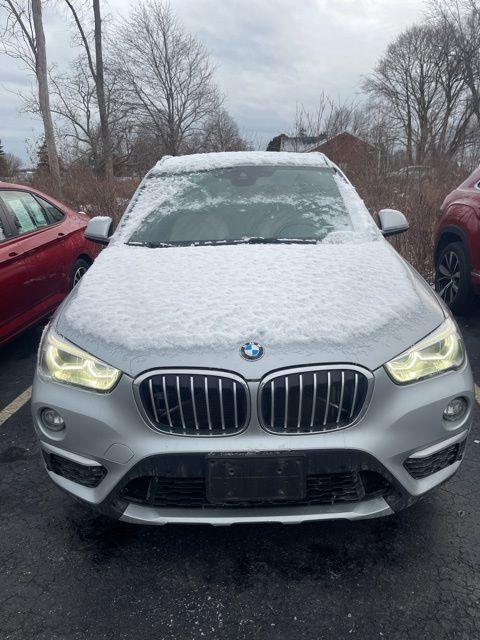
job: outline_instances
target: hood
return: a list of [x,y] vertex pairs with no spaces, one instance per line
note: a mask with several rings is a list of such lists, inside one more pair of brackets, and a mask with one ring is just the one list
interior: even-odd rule
[[[249,379],[256,379],[275,368],[307,364],[334,363],[355,363],[373,370],[418,341],[437,327],[445,317],[435,295],[426,284],[386,241],[380,240],[343,244],[198,246],[154,249],[118,244],[103,251],[63,306],[56,319],[56,330],[73,343],[132,376],[148,369],[160,367],[211,367],[235,371]],[[259,341],[266,348],[262,360],[248,363],[239,356],[239,346],[250,340]]]

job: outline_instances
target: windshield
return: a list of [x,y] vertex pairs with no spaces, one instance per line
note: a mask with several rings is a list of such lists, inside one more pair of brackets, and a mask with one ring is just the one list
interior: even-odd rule
[[[276,242],[319,242],[333,232],[353,232],[359,230],[354,228],[351,215],[339,190],[339,179],[331,168],[300,166],[244,166],[171,176],[157,175],[151,178],[152,182],[164,181],[163,186],[171,196],[159,198],[159,205],[154,200],[155,188],[150,192],[148,213],[144,215],[129,239],[129,244],[141,244],[149,246],[175,246],[199,243]],[[150,188],[148,179],[143,188],[148,192]],[[142,193],[138,199],[138,206],[142,201]]]

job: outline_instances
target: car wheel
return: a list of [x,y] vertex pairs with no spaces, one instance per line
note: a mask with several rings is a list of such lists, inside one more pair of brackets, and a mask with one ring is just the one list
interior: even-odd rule
[[453,242],[444,247],[440,254],[436,265],[435,282],[435,288],[437,292],[454,313],[462,313],[468,310],[472,301],[472,295],[467,258],[464,247],[461,242]]
[[89,268],[91,264],[86,260],[80,257],[75,263],[72,270],[71,281],[71,288],[73,288],[80,280]]

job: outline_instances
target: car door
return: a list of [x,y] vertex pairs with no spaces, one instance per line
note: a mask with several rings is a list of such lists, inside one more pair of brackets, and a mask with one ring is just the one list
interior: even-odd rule
[[62,242],[65,234],[61,229],[61,223],[53,221],[32,194],[26,191],[8,189],[0,191],[0,200],[18,235],[16,243],[22,255],[26,271],[25,289],[32,311],[36,310],[39,316],[56,306],[66,295],[64,274],[66,266],[65,252],[62,246]]
[[24,285],[27,273],[21,249],[18,245],[16,232],[0,201],[0,344],[12,334],[16,333],[19,327],[25,322],[25,318],[29,312],[29,298]]

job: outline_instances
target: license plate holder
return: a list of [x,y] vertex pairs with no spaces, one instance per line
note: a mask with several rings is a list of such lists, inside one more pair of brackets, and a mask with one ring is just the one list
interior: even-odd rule
[[306,486],[305,463],[304,457],[300,455],[256,455],[234,456],[218,455],[207,456],[207,498],[211,504],[238,504],[244,502],[284,502],[301,500],[305,498]]

